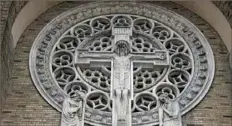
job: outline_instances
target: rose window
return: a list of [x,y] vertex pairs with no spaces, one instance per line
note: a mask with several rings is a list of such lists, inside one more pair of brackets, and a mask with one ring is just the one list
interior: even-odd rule
[[[133,30],[130,39],[130,48],[129,53],[138,54],[157,54],[160,58],[162,56],[155,52],[163,51],[168,53],[163,56],[167,59],[168,65],[154,65],[154,67],[147,67],[146,63],[135,65],[131,70],[132,74],[133,99],[131,104],[132,118],[132,124],[137,125],[158,124],[158,110],[159,104],[158,99],[165,96],[172,100],[177,98],[180,105],[181,113],[184,114],[194,107],[204,96],[208,90],[212,80],[214,68],[213,57],[211,50],[206,40],[199,30],[186,20],[174,13],[165,10],[159,7],[151,7],[147,5],[140,6],[152,10],[144,11],[144,16],[139,13],[143,10],[137,10],[135,5],[127,3],[122,4],[121,9],[114,8],[114,4],[108,3],[109,5],[97,7],[97,5],[87,6],[88,9],[101,8],[100,14],[86,14],[79,8],[68,11],[49,23],[41,32],[35,41],[30,54],[30,69],[33,80],[37,88],[45,99],[54,107],[61,112],[62,102],[67,97],[71,97],[76,91],[81,92],[86,95],[85,118],[85,123],[93,125],[110,125],[112,122],[112,100],[110,96],[112,84],[112,72],[115,68],[110,65],[105,65],[104,61],[99,62],[95,68],[90,65],[78,65],[78,60],[77,55],[80,50],[85,50],[98,53],[115,53],[114,42],[115,37],[112,33],[113,27],[129,27]],[[110,6],[116,10],[104,11],[103,8],[106,8]],[[125,12],[119,12],[126,8]],[[130,9],[135,11],[129,11]],[[98,58],[93,60],[99,60]]]

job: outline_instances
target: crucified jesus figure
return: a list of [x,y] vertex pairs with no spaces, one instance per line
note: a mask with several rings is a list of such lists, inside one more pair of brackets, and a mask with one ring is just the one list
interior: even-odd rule
[[[113,75],[115,76],[114,78],[114,82],[118,84],[113,86],[116,86],[113,88],[115,93],[114,95],[115,99],[115,102],[119,105],[115,106],[118,113],[117,112],[118,118],[118,123],[124,123],[126,122],[127,118],[126,119],[128,112],[129,104],[130,100],[129,100],[131,88],[129,75],[130,73],[130,67],[131,65],[130,60],[127,55],[129,54],[129,45],[127,42],[123,41],[118,41],[116,44],[114,52],[118,55],[115,58],[114,73]],[[122,125],[124,124],[121,124]]]

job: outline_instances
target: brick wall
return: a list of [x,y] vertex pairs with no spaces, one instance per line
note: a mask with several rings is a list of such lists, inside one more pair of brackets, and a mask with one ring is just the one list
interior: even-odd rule
[[9,9],[12,2],[13,1],[0,1],[0,11],[1,17],[0,15],[1,19],[0,22],[1,22],[0,26],[1,30],[0,29],[1,35],[0,33],[1,36],[0,41],[2,41],[3,37],[4,30],[6,25],[6,23],[8,16]]
[[0,109],[2,105],[6,96],[6,89],[7,89],[9,85],[9,81],[12,67],[14,54],[13,41],[11,33],[11,29],[13,25],[15,19],[17,15],[23,7],[27,2],[25,1],[1,1],[1,27],[0,50],[1,54],[0,65],[0,98],[1,96],[0,105]]
[[[1,5],[0,3],[0,18],[1,16],[0,20],[1,18],[0,23],[1,23],[0,26],[0,56],[3,56],[1,55],[2,53],[2,43],[4,31],[6,24],[8,16],[9,10],[9,8],[12,2],[10,1],[0,1]],[[3,83],[3,78],[5,78],[1,71],[2,71],[2,67],[4,64],[1,59],[2,59],[1,57],[0,62],[0,109],[1,111],[1,107],[3,100],[4,97],[3,92],[4,92],[3,89],[4,88]],[[1,116],[1,112],[0,114]]]
[[[64,2],[51,8],[44,13],[35,20],[25,31],[21,37],[19,41],[15,52],[14,65],[11,80],[11,86],[7,92],[7,97],[2,110],[3,116],[0,124],[4,126],[9,126],[20,125],[24,126],[27,125],[32,126],[36,124],[39,125],[59,125],[60,118],[60,114],[47,103],[40,95],[37,91],[32,82],[30,76],[28,68],[29,52],[32,44],[37,35],[44,26],[51,20],[58,15],[65,11],[69,9],[77,6],[81,4],[80,2]],[[208,40],[213,50],[216,62],[216,69],[215,78],[211,88],[209,92],[202,102],[193,110],[185,115],[183,118],[184,125],[193,126],[231,126],[232,122],[232,117],[231,113],[232,109],[232,90],[231,92],[232,85],[231,76],[232,74],[229,68],[228,58],[229,54],[225,46],[219,36],[212,27],[194,13],[178,5],[171,2],[151,2],[151,4],[157,4],[178,13],[186,18],[195,24],[204,34]]]

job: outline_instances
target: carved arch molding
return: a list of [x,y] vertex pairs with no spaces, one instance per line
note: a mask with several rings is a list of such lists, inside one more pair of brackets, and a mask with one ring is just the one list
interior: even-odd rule
[[[212,82],[214,75],[214,67],[215,69],[213,54],[208,42],[201,32],[189,21],[177,14],[159,6],[141,3],[113,2],[107,3],[93,3],[71,9],[57,17],[45,26],[34,42],[30,54],[30,72],[34,83],[40,93],[47,102],[59,111],[62,111],[62,104],[64,99],[76,91],[80,91],[86,94],[85,123],[96,125],[110,125],[112,120],[111,114],[112,106],[110,99],[111,76],[110,73],[111,68],[102,66],[102,69],[97,69],[85,67],[80,67],[75,65],[75,55],[79,46],[84,49],[95,51],[112,51],[112,36],[111,31],[113,26],[123,24],[127,24],[131,26],[133,30],[131,49],[132,52],[152,52],[155,50],[164,50],[168,51],[170,63],[169,67],[165,68],[156,67],[152,69],[148,69],[142,66],[133,68],[133,79],[134,99],[132,105],[132,124],[137,125],[158,124],[158,107],[157,98],[160,94],[165,93],[171,98],[178,97],[180,107],[182,116],[196,106],[201,101],[208,91]],[[179,95],[171,90],[172,87],[178,89]]]

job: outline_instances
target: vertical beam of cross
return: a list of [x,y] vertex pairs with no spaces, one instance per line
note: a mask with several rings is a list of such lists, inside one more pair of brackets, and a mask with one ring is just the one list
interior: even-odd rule
[[131,126],[132,122],[131,121],[131,114],[132,116],[131,107],[131,102],[133,99],[133,68],[131,64],[129,53],[130,53],[132,44],[131,40],[132,36],[132,27],[113,27],[112,31],[112,35],[114,36],[113,44],[114,42],[114,50],[117,55],[116,55],[114,59],[113,70],[112,68],[113,73],[112,80],[113,84],[111,86],[111,98],[113,103],[112,110],[112,126]]

